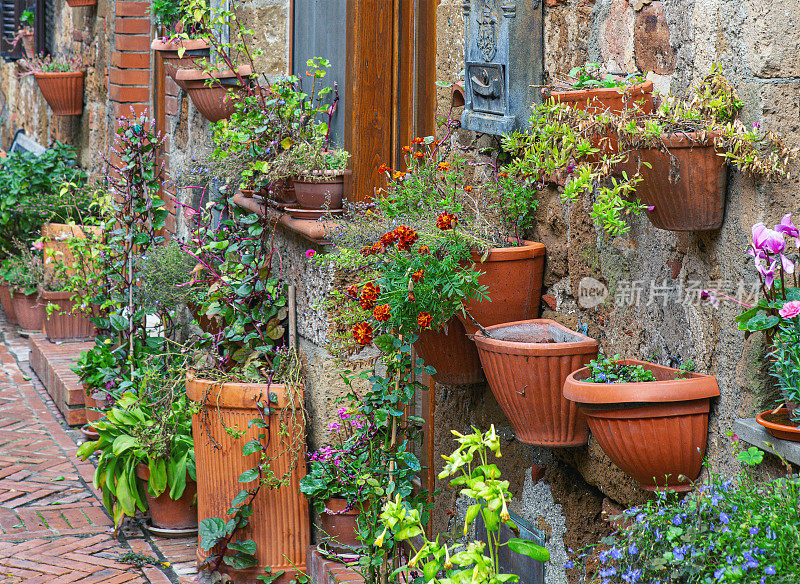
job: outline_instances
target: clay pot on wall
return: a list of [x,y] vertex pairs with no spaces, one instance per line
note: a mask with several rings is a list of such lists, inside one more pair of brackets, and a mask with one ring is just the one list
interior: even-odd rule
[[796,442],[800,442],[800,425],[794,420],[796,412],[800,408],[793,402],[786,402],[781,407],[776,410],[769,410],[757,415],[756,419],[757,423],[764,427],[770,435],[780,439]]
[[[167,39],[156,39],[151,42],[151,50],[158,52],[162,55],[165,71],[183,90],[188,91],[185,83],[177,79],[177,71],[181,69],[196,69],[200,67],[203,60],[208,60],[210,56],[210,43],[204,39],[178,39],[172,42]],[[179,56],[179,51],[182,47],[184,51],[183,56]]]
[[348,503],[346,499],[332,498],[326,502],[326,510],[320,514],[321,543],[328,549],[336,553],[346,553],[351,552],[363,546],[357,538],[357,519],[360,512],[359,504],[355,504],[351,509],[347,510]]
[[44,98],[52,109],[53,114],[62,116],[75,115],[81,115],[83,110],[84,71],[70,71],[68,72],[38,72],[33,74]]
[[[713,136],[701,141],[699,135],[694,133],[663,135],[662,140],[674,159],[657,149],[643,149],[631,152],[628,162],[623,165],[630,177],[639,168],[643,181],[637,185],[636,196],[646,205],[655,207],[647,215],[653,225],[660,229],[675,231],[702,231],[719,229],[723,224],[727,181],[727,168],[724,158],[717,155],[713,143]],[[677,171],[677,180],[672,182],[673,169]]]
[[556,102],[564,103],[576,109],[590,111],[598,113],[604,111],[618,114],[627,109],[636,109],[642,114],[651,114],[653,110],[653,81],[647,81],[625,88],[598,88],[556,91],[552,91],[550,95]]
[[337,210],[342,209],[345,179],[351,176],[351,170],[329,174],[311,174],[295,177],[293,183],[295,197],[300,208],[313,210],[326,209]]
[[[219,383],[188,377],[186,386],[188,398],[211,410],[205,416],[203,410],[193,416],[192,426],[195,449],[198,490],[198,516],[200,521],[212,517],[226,517],[231,501],[245,486],[237,480],[242,473],[256,465],[260,453],[244,457],[241,446],[265,432],[264,428],[248,427],[250,420],[262,417],[255,401],[267,402],[271,393],[277,401],[270,404],[272,411],[269,417],[272,432],[276,432],[282,418],[287,421],[292,412],[284,385],[272,384]],[[267,566],[275,572],[285,570],[287,580],[299,570],[305,570],[310,534],[308,502],[299,489],[299,480],[305,473],[305,437],[299,439],[303,445],[297,453],[281,452],[285,449],[276,433],[266,447],[266,455],[276,457],[271,463],[272,472],[281,477],[292,465],[296,465],[287,484],[277,489],[262,488],[253,504],[253,514],[249,519],[249,525],[238,533],[239,539],[252,539],[257,545],[258,565],[248,570],[233,570],[225,568],[237,582],[254,582]],[[245,431],[244,436],[237,439],[225,432],[231,426]],[[198,564],[210,553],[197,548]]]
[[465,328],[457,318],[453,317],[442,330],[422,330],[414,347],[418,354],[426,364],[436,368],[436,374],[432,376],[436,382],[445,385],[465,385],[479,383],[484,380],[484,376],[477,350],[474,343],[467,337]]
[[13,295],[14,308],[20,328],[27,331],[41,332],[43,328],[43,324],[45,316],[45,304],[41,301],[38,291],[27,295],[17,291]]
[[186,480],[186,485],[183,495],[177,500],[172,500],[169,495],[168,490],[157,497],[152,497],[147,488],[147,482],[150,476],[149,467],[143,464],[138,464],[136,470],[136,475],[142,482],[151,518],[152,525],[158,528],[168,530],[189,530],[198,528],[197,506],[196,502],[197,490],[197,483],[187,475]]
[[33,59],[36,53],[35,50],[35,34],[32,30],[29,32],[21,32],[21,40],[23,49],[24,57],[27,59]]
[[251,66],[243,65],[237,68],[236,73],[231,69],[209,73],[195,69],[179,69],[175,76],[175,80],[184,87],[198,111],[211,122],[216,122],[230,117],[235,112],[235,101],[230,94],[231,90],[240,91],[239,77],[247,81],[252,73]]
[[564,397],[578,405],[587,417],[591,431],[603,450],[617,466],[638,481],[643,489],[651,491],[669,489],[680,492],[691,490],[691,482],[699,477],[706,448],[710,398],[719,396],[720,392],[716,379],[712,376],[688,372],[637,360],[629,359],[622,362],[631,365],[639,365],[653,372],[658,381],[650,382],[602,384],[585,382],[590,373],[588,368],[583,368],[569,375],[564,384]]
[[[471,301],[467,304],[467,312],[484,327],[536,318],[539,314],[545,254],[546,250],[544,245],[536,242],[522,241],[520,246],[490,249],[484,260],[483,254],[473,252],[472,257],[476,269],[483,273],[479,278],[479,284],[487,287],[490,301],[479,302]],[[474,334],[478,329],[470,319],[458,315],[468,334]]]
[[97,331],[89,316],[79,312],[71,312],[76,303],[70,299],[73,293],[65,292],[45,291],[40,291],[42,301],[46,307],[48,303],[56,304],[59,308],[46,317],[44,325],[46,335],[49,340],[54,341],[89,339],[97,336]]
[[83,7],[94,6],[97,4],[97,0],[66,0],[67,4],[72,7]]
[[554,321],[546,319],[536,319],[487,327],[490,338],[479,331],[474,337],[486,377],[493,394],[514,428],[517,439],[524,443],[545,446],[579,446],[588,442],[588,429],[586,419],[575,404],[564,399],[562,392],[564,381],[570,373],[586,365],[598,355],[598,344],[596,340],[573,331]]
[[14,325],[18,324],[11,291],[10,290],[8,284],[0,281],[0,303],[7,319],[8,323]]

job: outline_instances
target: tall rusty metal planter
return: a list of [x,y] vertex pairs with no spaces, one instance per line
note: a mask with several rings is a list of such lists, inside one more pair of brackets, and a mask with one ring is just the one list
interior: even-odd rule
[[592,433],[603,450],[617,466],[638,481],[643,489],[651,491],[668,489],[680,492],[690,490],[693,482],[700,474],[706,448],[710,399],[720,394],[717,382],[713,376],[687,372],[629,358],[624,364],[639,365],[653,372],[657,380],[649,382],[608,384],[587,382],[590,373],[588,368],[583,368],[569,375],[564,384],[564,397],[578,405],[587,418]]
[[584,366],[598,355],[598,344],[596,340],[573,331],[554,321],[547,319],[536,319],[486,327],[491,338],[478,331],[474,338],[489,385],[500,406],[512,424],[518,441],[543,446],[579,446],[588,442],[588,429],[586,419],[575,404],[563,399],[562,390],[564,381],[570,373]]
[[[227,512],[234,497],[246,486],[237,480],[243,472],[257,465],[259,453],[243,456],[242,445],[268,430],[249,426],[249,421],[262,417],[256,402],[268,403],[272,394],[274,400],[270,405],[273,411],[269,416],[270,438],[266,444],[266,455],[274,458],[270,468],[276,476],[281,476],[294,466],[287,484],[275,489],[262,488],[253,503],[253,513],[247,526],[237,533],[237,539],[252,539],[257,545],[258,566],[247,570],[235,570],[222,566],[237,583],[254,583],[266,566],[276,572],[285,569],[287,581],[298,570],[306,570],[306,554],[310,539],[308,502],[299,489],[299,481],[305,473],[305,436],[299,437],[299,453],[283,452],[277,424],[291,418],[303,404],[292,404],[283,385],[273,384],[218,383],[189,376],[186,385],[188,398],[201,405],[201,411],[193,416],[192,422],[198,485],[198,518],[200,522],[207,518],[218,517],[228,520]],[[300,415],[300,425],[290,423],[291,432],[305,432],[303,419]],[[236,428],[244,432],[241,438],[233,438],[225,428]],[[198,564],[212,553],[197,549]]]

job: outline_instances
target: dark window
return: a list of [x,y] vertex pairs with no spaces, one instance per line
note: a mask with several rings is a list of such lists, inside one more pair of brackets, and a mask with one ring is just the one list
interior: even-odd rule
[[14,45],[14,40],[20,28],[20,18],[25,10],[32,10],[34,14],[34,44],[36,52],[44,50],[46,46],[46,4],[52,4],[52,1],[40,0],[0,0],[0,55],[7,60],[19,59],[24,56],[23,44],[21,41]]

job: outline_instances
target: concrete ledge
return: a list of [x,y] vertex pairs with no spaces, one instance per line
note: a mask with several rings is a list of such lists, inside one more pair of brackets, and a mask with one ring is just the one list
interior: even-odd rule
[[84,401],[85,394],[81,383],[78,377],[72,370],[76,363],[81,352],[90,349],[94,346],[94,342],[82,342],[55,344],[44,338],[30,338],[30,366],[39,378],[57,407],[70,426],[86,424]]
[[240,207],[264,217],[288,230],[298,234],[317,245],[327,245],[331,243],[328,237],[328,226],[334,226],[335,222],[292,218],[288,213],[281,212],[269,206],[261,199],[244,197],[240,192],[233,196],[233,203]]
[[755,418],[748,418],[734,420],[733,430],[738,437],[743,441],[759,448],[767,452],[780,455],[788,461],[800,465],[800,442],[793,442],[776,438],[769,434],[765,428],[758,424]]

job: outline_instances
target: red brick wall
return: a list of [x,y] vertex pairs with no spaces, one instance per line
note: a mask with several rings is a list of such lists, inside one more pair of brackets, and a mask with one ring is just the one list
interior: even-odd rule
[[114,48],[111,55],[111,66],[109,74],[109,100],[114,109],[115,118],[118,119],[122,116],[129,116],[132,107],[137,115],[149,108],[151,92],[150,88],[151,40],[151,23],[148,11],[150,2],[135,0],[117,0],[115,4],[114,35]]

